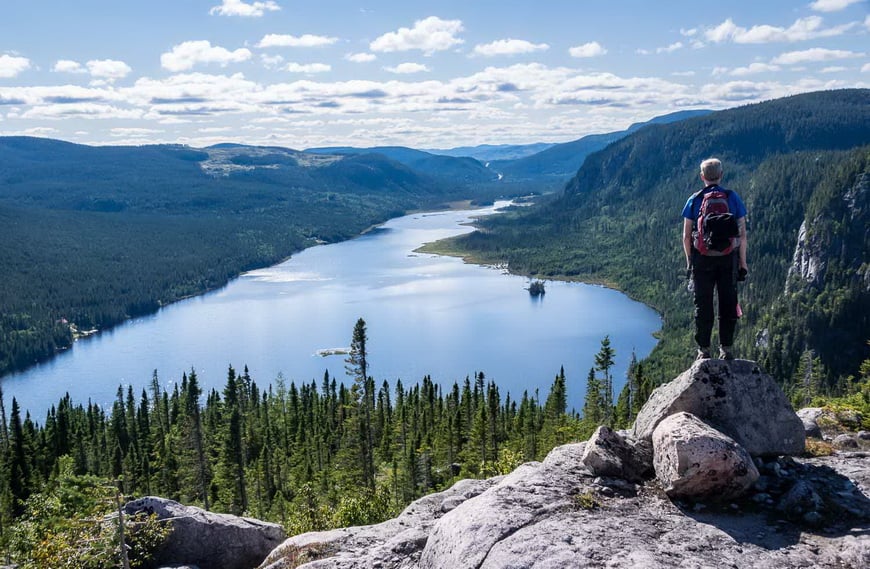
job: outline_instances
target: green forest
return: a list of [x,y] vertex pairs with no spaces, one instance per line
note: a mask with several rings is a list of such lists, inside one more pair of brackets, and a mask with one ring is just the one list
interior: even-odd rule
[[[374,523],[395,515],[420,495],[447,488],[458,479],[506,474],[523,462],[542,459],[555,445],[587,438],[598,424],[627,425],[652,387],[644,380],[640,365],[634,362],[626,392],[634,392],[634,401],[622,396],[617,407],[605,403],[612,398],[614,351],[606,337],[590,367],[583,419],[567,410],[567,378],[562,370],[555,374],[549,394],[527,393],[513,399],[480,372],[445,389],[426,377],[414,385],[376,383],[368,368],[368,331],[362,318],[353,328],[345,379],[325,374],[321,381],[288,385],[280,378],[262,386],[246,371],[229,367],[223,391],[201,392],[195,369],[188,372],[167,392],[156,370],[149,387],[138,393],[120,388],[111,410],[62,398],[40,425],[13,399],[9,410],[0,404],[0,471],[0,539],[8,560],[27,568],[59,566],[59,560],[77,559],[75,567],[118,567],[116,527],[101,517],[112,510],[112,498],[158,495],[215,511],[249,516],[281,523],[290,534],[336,527]],[[146,523],[128,537],[130,547],[139,548],[138,565],[147,562],[147,548],[160,541],[160,527]]]
[[[744,316],[738,327],[738,357],[755,359],[794,395],[807,401],[817,394],[842,394],[868,355],[870,332],[870,290],[866,287],[870,251],[868,178],[870,169],[870,90],[846,90],[806,94],[724,111],[671,124],[649,126],[588,157],[564,191],[532,207],[479,221],[480,230],[441,245],[440,249],[479,261],[506,265],[511,272],[543,278],[562,278],[604,283],[656,308],[664,316],[660,342],[644,364],[657,382],[668,380],[687,367],[694,355],[691,294],[686,290],[685,262],[681,247],[681,210],[688,196],[701,187],[697,167],[703,158],[717,155],[726,167],[723,185],[738,192],[747,206],[749,278],[739,289]],[[801,224],[805,224],[809,254],[823,270],[813,282],[790,273]],[[803,361],[817,362],[808,377]]]

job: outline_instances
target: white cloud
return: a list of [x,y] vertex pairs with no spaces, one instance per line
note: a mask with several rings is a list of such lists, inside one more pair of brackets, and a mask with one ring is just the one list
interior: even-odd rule
[[861,0],[816,0],[810,4],[810,8],[815,11],[824,12],[833,12],[842,10],[851,5],[863,1]]
[[247,4],[241,0],[222,0],[222,4],[211,8],[209,13],[213,15],[230,16],[257,17],[263,16],[266,11],[277,11],[281,9],[279,5],[273,0],[257,1]]
[[261,54],[260,58],[263,63],[264,67],[268,69],[274,69],[278,67],[283,63],[284,59],[282,56],[278,55],[273,56],[265,54]]
[[848,68],[844,66],[829,66],[831,67],[826,67],[821,70],[822,73],[836,73],[846,71],[848,70]]
[[693,37],[698,34],[698,30],[697,28],[685,29],[681,28],[680,30],[680,34],[686,37]]
[[835,50],[823,48],[813,48],[805,50],[787,52],[778,56],[771,61],[775,64],[792,65],[803,63],[828,61],[852,58],[862,57],[866,54],[843,50]]
[[394,32],[389,32],[380,36],[371,42],[369,48],[376,52],[391,52],[415,50],[423,51],[425,55],[430,55],[437,51],[442,51],[463,43],[465,41],[455,36],[464,30],[461,20],[443,20],[435,16],[431,16],[421,20],[416,21],[413,28],[407,28],[403,27]]
[[31,67],[31,61],[27,58],[5,54],[0,56],[0,78],[12,78]]
[[512,39],[502,39],[486,44],[480,44],[475,46],[473,50],[474,54],[488,57],[504,55],[516,55],[548,50],[550,46],[546,43],[534,44],[526,40]]
[[608,51],[596,41],[592,41],[584,44],[572,47],[569,49],[569,53],[572,57],[581,58],[586,58],[605,55]]
[[296,36],[285,34],[266,34],[256,46],[257,48],[280,47],[319,47],[333,44],[337,42],[339,38],[306,34],[300,36]]
[[344,59],[356,63],[363,63],[375,61],[377,58],[377,56],[370,53],[365,52],[361,53],[350,53],[345,55]]
[[870,72],[870,63],[869,63],[862,65],[861,71],[862,73],[866,73]]
[[114,137],[143,137],[163,132],[165,130],[139,127],[116,127],[110,129],[110,135]]
[[641,48],[639,48],[635,50],[638,55],[650,55],[651,53],[649,50]]
[[331,71],[331,66],[327,64],[319,63],[302,64],[291,62],[285,68],[285,70],[290,72],[311,74],[316,73],[322,73]]
[[217,63],[224,67],[230,63],[242,62],[251,58],[252,54],[247,48],[241,48],[231,51],[219,46],[212,46],[208,40],[200,40],[198,41],[187,41],[173,47],[171,52],[161,54],[161,63],[162,67],[172,72],[176,72],[188,70],[201,63]]
[[400,74],[408,74],[431,71],[426,65],[410,62],[406,62],[393,67],[384,67],[385,70],[391,73]]
[[743,76],[761,73],[768,73],[778,71],[782,68],[777,66],[759,62],[755,62],[745,67],[739,67],[730,71],[730,75],[735,76]]
[[671,53],[680,49],[684,47],[682,42],[678,41],[665,47],[661,47],[656,49],[656,53]]
[[683,77],[690,77],[695,76],[696,72],[694,71],[684,71],[682,72],[672,72],[671,74],[672,76]]
[[107,59],[105,60],[91,60],[86,63],[87,68],[92,77],[105,80],[112,81],[126,77],[132,70],[125,62],[116,60]]
[[81,64],[73,60],[58,60],[52,68],[53,72],[73,73],[80,74],[87,73],[87,70],[81,66]]
[[730,41],[741,44],[756,44],[778,42],[793,42],[841,35],[854,27],[854,23],[846,24],[830,28],[822,28],[823,20],[818,16],[810,16],[796,20],[789,28],[766,25],[757,25],[748,29],[736,25],[730,17],[717,26],[706,30],[705,35],[706,39],[715,43]]
[[30,109],[21,115],[21,119],[37,119],[58,120],[74,118],[89,119],[138,119],[143,117],[143,110],[132,108],[124,108],[112,105],[98,103],[82,102],[84,103],[55,104],[36,106]]

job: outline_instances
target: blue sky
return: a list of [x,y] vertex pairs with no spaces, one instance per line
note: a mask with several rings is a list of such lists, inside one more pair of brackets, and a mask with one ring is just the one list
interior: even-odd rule
[[0,5],[0,135],[44,136],[90,144],[180,143],[201,146],[226,141],[302,148],[329,145],[404,145],[422,148],[445,148],[464,145],[568,141],[589,134],[623,129],[632,123],[682,109],[726,108],[808,91],[870,85],[870,18],[867,0],[723,1],[446,0],[442,1],[326,0],[75,0],[1,0]]

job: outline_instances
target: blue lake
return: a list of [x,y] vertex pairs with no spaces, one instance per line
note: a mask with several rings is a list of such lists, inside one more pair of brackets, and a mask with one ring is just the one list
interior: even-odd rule
[[188,370],[195,368],[204,390],[223,389],[229,364],[240,370],[247,365],[254,380],[263,388],[281,374],[287,382],[320,382],[325,371],[345,381],[344,355],[319,356],[317,351],[348,347],[355,321],[361,317],[367,322],[370,371],[378,383],[400,379],[408,386],[428,374],[445,388],[481,370],[515,399],[539,389],[543,399],[562,365],[568,378],[569,407],[581,408],[587,375],[603,337],[608,334],[616,351],[615,392],[621,388],[633,349],[639,358],[646,356],[657,342],[651,334],[660,328],[660,318],[652,309],[608,288],[577,283],[547,282],[545,296],[536,300],[527,293],[528,279],[494,268],[467,264],[456,258],[414,253],[422,244],[472,230],[467,224],[473,216],[493,214],[495,207],[478,210],[420,214],[397,218],[354,240],[309,248],[277,266],[245,273],[220,290],[168,306],[151,316],[136,319],[79,342],[50,361],[1,380],[8,411],[13,396],[41,424],[48,409],[68,391],[76,403],[93,402],[110,407],[119,385],[133,385],[137,399],[156,369],[163,384],[169,388]]

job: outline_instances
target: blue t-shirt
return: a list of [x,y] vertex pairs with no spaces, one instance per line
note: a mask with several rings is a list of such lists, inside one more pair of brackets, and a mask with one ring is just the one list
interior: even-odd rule
[[729,211],[738,219],[745,217],[747,213],[745,206],[737,193],[717,185],[712,185],[705,188],[702,194],[695,199],[694,195],[689,197],[682,211],[682,217],[695,221],[700,213],[700,209],[703,199],[703,195],[715,189],[727,191],[729,197],[728,199]]

